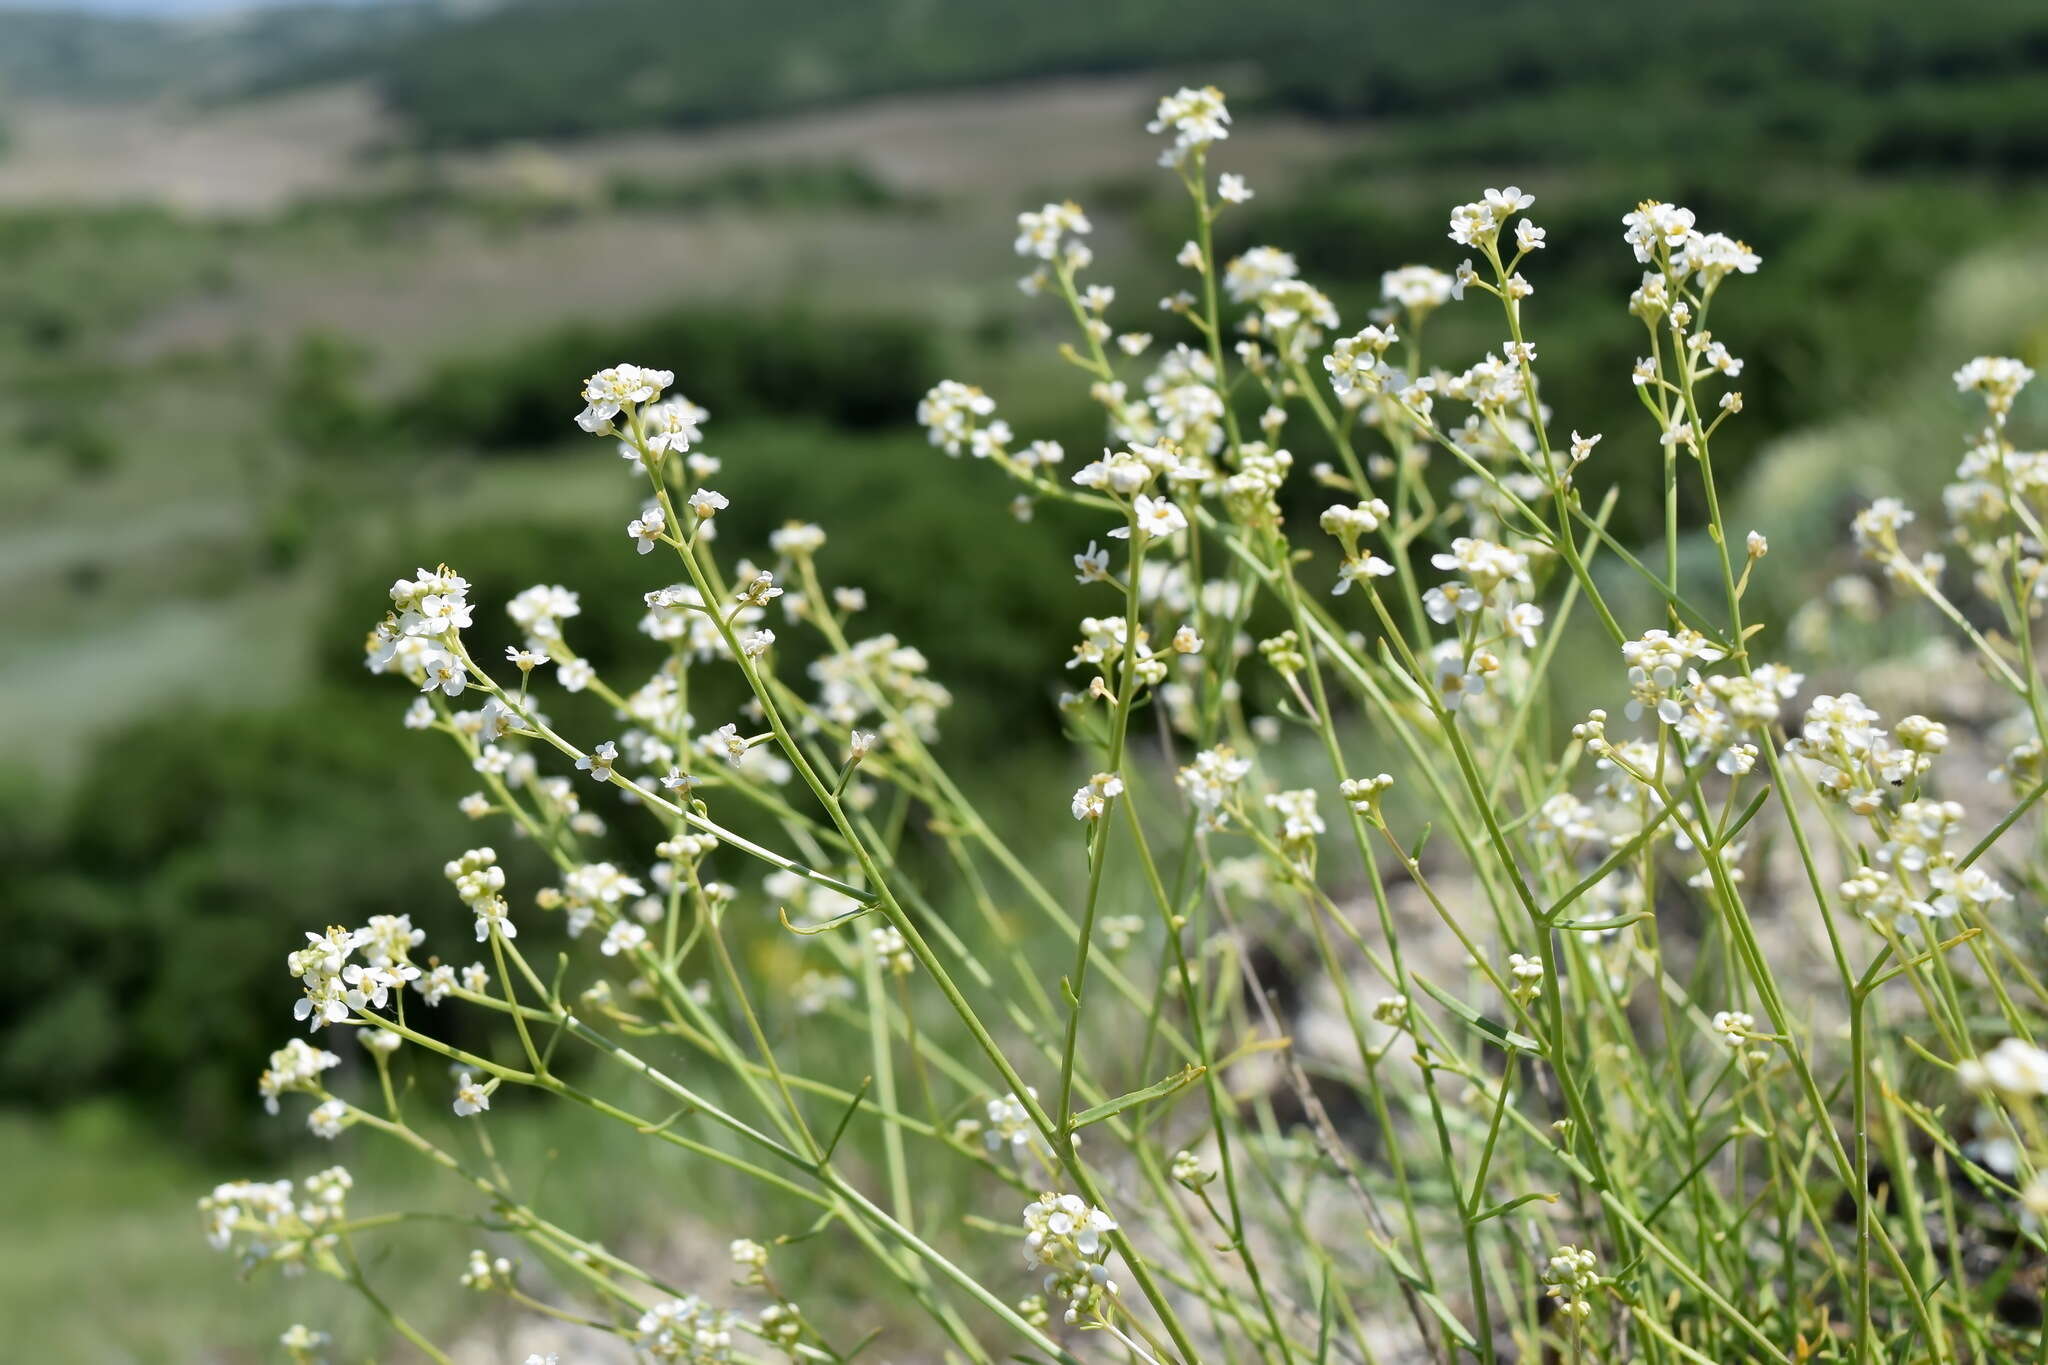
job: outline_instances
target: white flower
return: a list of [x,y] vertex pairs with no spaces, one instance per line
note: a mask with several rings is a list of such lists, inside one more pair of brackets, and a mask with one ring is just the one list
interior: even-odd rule
[[1070,805],[1071,813],[1076,820],[1086,821],[1099,819],[1106,812],[1108,801],[1122,794],[1124,785],[1120,777],[1111,773],[1096,773],[1088,784],[1076,790]]
[[474,927],[477,942],[481,943],[487,941],[493,931],[505,939],[517,938],[517,929],[509,917],[509,907],[502,898],[492,897],[473,906],[476,916]]
[[627,534],[637,542],[637,552],[643,555],[651,552],[666,532],[665,514],[658,504],[650,504],[643,511],[641,517],[633,520],[627,525]]
[[331,1099],[322,1103],[309,1112],[307,1122],[309,1130],[314,1136],[328,1140],[338,1137],[345,1125],[347,1106],[341,1100]]
[[2017,1038],[2006,1038],[1979,1059],[1965,1061],[1958,1068],[1958,1076],[1967,1085],[1978,1088],[1989,1088],[2014,1097],[2036,1097],[2048,1095],[2048,1053]]
[[[1157,499],[1139,493],[1134,502],[1133,518],[1142,540],[1151,540],[1170,536],[1186,529],[1188,523],[1185,516],[1175,504],[1163,498]],[[1130,539],[1132,528],[1128,525],[1113,528],[1107,533],[1111,538]]]
[[1340,566],[1337,583],[1332,590],[1332,595],[1344,595],[1354,583],[1377,577],[1391,576],[1397,572],[1395,566],[1370,551],[1362,551],[1357,554],[1347,557]]
[[267,1111],[273,1115],[279,1112],[278,1096],[283,1092],[316,1088],[320,1073],[340,1064],[340,1058],[331,1052],[316,1048],[299,1038],[292,1038],[281,1048],[271,1053],[268,1066],[259,1078],[258,1087]]
[[645,404],[654,401],[674,378],[672,372],[625,364],[603,370],[591,376],[584,383],[581,393],[586,405],[575,420],[585,432],[600,433],[612,427],[612,421],[625,406]]
[[[643,428],[646,434],[645,445],[656,455],[687,452],[701,437],[701,424],[710,418],[706,410],[677,395],[650,406],[642,412]],[[635,453],[628,446],[624,452],[631,459]]]
[[772,630],[761,629],[751,632],[742,638],[741,644],[743,653],[749,658],[758,659],[775,643],[776,637]]
[[459,696],[467,686],[465,664],[454,653],[438,650],[427,651],[420,661],[423,677],[422,692],[441,691],[448,697]]
[[1867,557],[1883,559],[1896,549],[1898,532],[1915,519],[1915,515],[1898,498],[1880,497],[1856,514],[1852,523],[1852,532],[1856,545]]
[[560,638],[560,622],[580,614],[580,600],[578,594],[558,585],[536,585],[521,592],[507,603],[507,613],[532,641],[545,641]]
[[1255,246],[1226,264],[1224,272],[1225,290],[1232,301],[1242,303],[1261,297],[1282,282],[1296,278],[1298,269],[1295,259],[1291,254],[1271,246]]
[[915,958],[901,932],[892,925],[884,925],[871,930],[869,936],[869,946],[884,967],[896,975],[907,975],[915,969]]
[[1217,192],[1219,197],[1229,202],[1240,204],[1248,201],[1254,197],[1254,193],[1239,174],[1225,173],[1219,177]]
[[1106,1235],[1117,1230],[1117,1225],[1106,1213],[1075,1196],[1047,1193],[1024,1209],[1024,1244],[1027,1267],[1046,1269],[1045,1294],[1068,1302],[1064,1316],[1069,1323],[1106,1320],[1119,1289],[1106,1264],[1111,1245]]
[[600,946],[601,953],[606,956],[613,956],[639,948],[647,942],[647,931],[639,924],[630,920],[622,919],[614,922],[609,928]]
[[576,765],[578,770],[587,771],[594,781],[609,782],[613,775],[613,768],[618,756],[617,743],[608,740],[600,744],[588,754],[577,758]]
[[1506,614],[1505,621],[1507,631],[1528,648],[1535,648],[1537,642],[1535,632],[1543,624],[1545,617],[1543,610],[1537,605],[1530,603],[1519,603],[1510,608]]
[[295,1359],[312,1359],[312,1353],[330,1345],[332,1340],[330,1334],[310,1328],[302,1324],[293,1324],[279,1338],[280,1345],[293,1354]]
[[1326,827],[1317,810],[1317,793],[1312,789],[1300,789],[1268,794],[1264,804],[1281,815],[1282,822],[1281,833],[1282,841],[1297,853],[1313,844],[1314,839],[1325,832]]
[[1222,92],[1212,85],[1198,90],[1186,87],[1160,100],[1156,118],[1146,125],[1147,131],[1156,134],[1173,130],[1176,142],[1162,157],[1162,164],[1178,166],[1189,150],[1205,148],[1213,143],[1227,138],[1230,119]]
[[1443,272],[1427,266],[1413,265],[1382,273],[1381,289],[1383,300],[1397,304],[1419,319],[1452,299],[1453,278]]
[[1093,228],[1078,204],[1068,201],[1059,204],[1048,203],[1038,212],[1020,212],[1017,217],[1018,233],[1014,246],[1018,255],[1051,261],[1060,255],[1063,243],[1071,245],[1071,239],[1089,233]]
[[835,1002],[853,999],[857,989],[850,978],[836,973],[824,973],[811,968],[798,978],[793,989],[795,1008],[800,1015],[810,1016],[823,1012]]
[[1086,551],[1072,557],[1076,571],[1075,581],[1082,584],[1109,580],[1108,568],[1110,557],[1107,549],[1099,549],[1092,539]]
[[580,657],[565,659],[557,667],[557,682],[566,692],[577,693],[587,688],[596,678],[595,668]]
[[719,727],[712,735],[713,746],[722,751],[729,762],[736,766],[746,757],[749,747],[747,740],[739,735],[736,724],[729,722]]
[[1979,356],[1971,360],[1956,372],[1954,378],[1958,391],[1965,392],[1974,390],[1982,393],[1992,414],[2002,422],[2018,393],[2034,376],[2034,371],[2021,361],[2008,357]]
[[1362,779],[1346,779],[1340,783],[1340,794],[1352,809],[1361,814],[1370,814],[1375,812],[1384,793],[1392,787],[1394,780],[1390,774],[1380,773],[1373,777]]
[[949,455],[957,456],[976,431],[978,419],[992,415],[995,409],[994,400],[979,388],[952,380],[943,380],[934,386],[919,403],[916,414],[919,424],[926,429],[931,444],[942,447]]
[[1652,200],[1641,202],[1636,210],[1624,216],[1625,238],[1639,263],[1650,264],[1654,262],[1656,248],[1661,245],[1674,252],[1682,252],[1688,240],[1695,236],[1694,215],[1690,210]]
[[455,970],[450,964],[440,963],[428,970],[421,979],[413,983],[427,1006],[438,1006],[456,987],[457,980]]
[[[1001,1098],[990,1100],[986,1106],[986,1126],[983,1132],[984,1142],[993,1153],[1007,1147],[1018,1149],[1028,1146],[1037,1134],[1026,1105],[1014,1092]],[[1027,1088],[1028,1092],[1035,1098],[1036,1092]]]
[[688,504],[699,520],[708,520],[730,505],[729,500],[722,495],[709,489],[699,488],[688,498]]
[[465,1071],[458,1074],[452,1111],[458,1116],[465,1117],[486,1111],[490,1108],[490,1098],[487,1088],[474,1083],[470,1073]]
[[1209,824],[1221,829],[1225,818],[1222,808],[1252,771],[1252,760],[1239,757],[1229,745],[1220,746],[1197,753],[1193,761],[1179,770],[1175,780],[1199,812],[1203,812]]

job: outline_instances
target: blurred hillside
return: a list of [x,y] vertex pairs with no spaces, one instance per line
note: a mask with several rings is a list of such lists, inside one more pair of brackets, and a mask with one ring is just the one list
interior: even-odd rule
[[[2003,3],[1736,3],[1671,11],[1582,0],[1534,5],[1041,3],[528,2],[296,7],[187,23],[0,9],[0,722],[8,739],[0,788],[0,911],[14,931],[0,1006],[0,1103],[64,1110],[112,1094],[207,1162],[248,1148],[253,1074],[285,1023],[281,946],[301,928],[406,907],[433,932],[458,923],[439,865],[474,833],[452,810],[470,775],[402,736],[403,694],[363,676],[356,650],[394,575],[442,557],[494,604],[541,575],[585,594],[578,641],[598,663],[630,657],[645,572],[618,532],[638,500],[607,446],[574,430],[577,380],[624,358],[675,369],[678,389],[709,408],[729,546],[750,546],[790,516],[826,524],[830,559],[959,697],[944,743],[977,759],[1000,808],[1020,766],[1059,763],[1053,696],[1081,602],[1062,568],[1087,531],[1051,514],[1014,524],[988,471],[938,454],[911,425],[917,396],[942,376],[983,383],[1021,436],[1099,446],[1097,415],[1052,351],[1069,322],[1014,288],[1013,215],[1050,198],[1078,197],[1095,220],[1099,276],[1120,286],[1112,324],[1179,340],[1153,300],[1175,287],[1185,205],[1142,128],[1158,92],[1186,81],[1225,84],[1239,123],[1217,162],[1248,174],[1258,197],[1226,222],[1225,249],[1281,244],[1360,326],[1388,267],[1456,264],[1444,210],[1488,184],[1521,183],[1550,232],[1529,314],[1561,425],[1607,433],[1600,464],[1624,483],[1620,523],[1634,541],[1655,537],[1654,445],[1626,376],[1640,343],[1618,218],[1644,196],[1683,201],[1765,258],[1717,307],[1716,334],[1748,359],[1745,417],[1716,448],[1756,473],[1745,504],[1772,535],[1836,536],[1849,498],[1939,483],[1961,418],[1944,376],[1974,351],[2047,352],[2048,11]],[[1499,344],[1493,323],[1449,312],[1431,327],[1447,362]]]

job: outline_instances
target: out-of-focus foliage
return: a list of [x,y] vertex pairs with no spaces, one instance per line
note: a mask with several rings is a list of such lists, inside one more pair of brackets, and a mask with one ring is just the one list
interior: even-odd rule
[[[0,442],[22,539],[52,540],[9,567],[17,656],[35,659],[172,597],[216,612],[298,580],[317,591],[250,609],[262,648],[222,659],[203,717],[168,690],[98,737],[57,798],[28,783],[5,815],[14,992],[0,1027],[0,1093],[44,1101],[113,1089],[238,1129],[254,1060],[278,1041],[276,942],[286,928],[402,908],[459,919],[431,858],[378,870],[373,849],[461,847],[460,770],[395,782],[382,769],[396,707],[358,688],[355,646],[395,572],[394,543],[442,545],[492,610],[548,563],[585,595],[577,642],[601,666],[632,651],[644,560],[589,554],[587,528],[614,471],[572,430],[573,376],[626,359],[675,369],[680,390],[709,408],[728,533],[754,543],[787,515],[830,524],[828,558],[873,604],[862,625],[924,648],[958,697],[944,744],[987,761],[991,787],[1057,732],[1051,706],[1017,707],[1019,677],[1058,688],[1076,611],[1071,584],[1015,566],[1061,562],[1089,533],[1042,508],[1033,526],[962,511],[989,496],[973,461],[949,461],[904,429],[922,391],[952,372],[984,377],[1022,438],[1058,438],[1077,461],[1101,445],[1099,417],[1037,361],[1045,310],[999,286],[977,293],[887,279],[854,304],[805,294],[685,300],[648,272],[641,305],[414,338],[349,324],[316,299],[278,325],[252,300],[346,258],[363,277],[390,263],[618,219],[678,227],[726,214],[754,222],[955,229],[960,204],[907,189],[843,150],[803,161],[605,168],[571,193],[549,193],[397,159],[389,179],[311,191],[260,214],[206,219],[154,205],[20,205],[0,211]],[[1549,245],[1529,267],[1547,401],[1625,460],[1653,439],[1625,377],[1643,338],[1622,305],[1636,272],[1619,240],[1619,215],[1645,194],[1685,203],[1765,254],[1725,339],[1746,356],[1749,414],[1716,449],[1729,471],[1755,451],[1745,441],[1869,404],[1916,354],[1929,289],[1959,256],[2040,222],[2048,14],[1980,0],[1929,10],[1893,0],[1653,11],[1587,0],[1442,11],[1395,3],[1044,5],[893,0],[881,5],[528,1],[460,14],[430,6],[306,9],[191,26],[12,13],[0,17],[0,84],[11,94],[245,94],[336,77],[369,79],[391,101],[398,138],[440,147],[733,120],[875,93],[1180,64],[1263,102],[1353,124],[1337,157],[1284,181],[1244,163],[1260,195],[1225,221],[1223,250],[1285,242],[1356,325],[1378,301],[1378,273],[1408,261],[1455,265],[1441,212],[1486,184],[1518,180],[1539,191]],[[1118,316],[1174,336],[1149,300],[1187,282],[1163,266],[1186,227],[1169,177],[1006,188],[1004,193],[1078,195],[1099,219],[1127,287]],[[1450,309],[1430,323],[1436,355],[1475,354],[1501,341],[1479,310]],[[473,535],[497,479],[559,515]],[[1641,480],[1615,514],[1628,540],[1655,535],[1655,480]],[[137,338],[160,315],[211,310],[243,330]],[[255,797],[251,766],[288,773],[289,801]],[[192,1001],[207,1035],[152,1026]]]
[[[2044,154],[2040,67],[2048,62],[2048,18],[2034,7],[1985,0],[1930,8],[1903,0],[1831,0],[1795,5],[1756,0],[1672,9],[1572,0],[1536,6],[1496,0],[1465,6],[1447,31],[1439,8],[1406,0],[1333,5],[1316,0],[1277,0],[1251,7],[1225,0],[1146,0],[1107,6],[1076,0],[896,0],[854,6],[811,0],[714,0],[680,10],[662,0],[526,1],[455,21],[428,40],[382,37],[307,61],[293,78],[370,75],[431,140],[457,142],[727,120],[873,93],[1053,74],[1231,61],[1258,70],[1269,102],[1320,114],[1437,120],[1442,138],[1470,155],[1474,130],[1505,161],[1534,141],[1541,159],[1583,159],[1592,144],[1627,145],[1634,137],[1737,157],[1798,141],[1882,166],[1902,161],[1953,167],[1959,159],[2016,171],[2041,165]],[[1570,116],[1537,120],[1499,116],[1502,104],[1544,100]]]
[[928,328],[905,318],[834,318],[794,311],[731,311],[686,305],[630,322],[568,325],[502,349],[446,360],[401,401],[402,417],[430,438],[473,445],[485,451],[545,446],[561,440],[563,423],[562,373],[592,373],[622,355],[664,356],[664,367],[689,376],[688,396],[718,416],[809,416],[854,429],[897,424],[914,406],[939,362]]
[[[1741,384],[1752,421],[1734,427],[1717,449],[1717,464],[1738,474],[1767,442],[1819,411],[1842,411],[1871,394],[1882,376],[1895,371],[1912,339],[1931,283],[1958,255],[2008,236],[2013,221],[2048,204],[2038,192],[1969,179],[1815,180],[1789,175],[1758,181],[1691,167],[1673,175],[1653,166],[1634,174],[1604,169],[1573,177],[1538,171],[1549,242],[1527,269],[1538,291],[1529,305],[1545,366],[1545,399],[1574,425],[1627,440],[1645,430],[1642,406],[1630,386],[1615,381],[1647,347],[1644,331],[1621,307],[1641,269],[1614,246],[1620,210],[1641,195],[1692,205],[1703,222],[1725,225],[1766,254],[1726,335],[1742,354],[1755,357]],[[1379,190],[1387,173],[1369,154],[1289,198],[1255,201],[1226,234],[1234,250],[1269,240],[1291,242],[1304,274],[1330,292],[1348,322],[1379,304],[1380,271],[1397,262],[1452,263],[1460,253],[1445,242],[1433,208],[1471,191],[1472,175],[1432,173],[1390,195]],[[1456,355],[1500,346],[1499,329],[1474,310],[1452,308],[1430,322],[1430,335]],[[1661,495],[1653,480],[1623,489],[1615,524],[1635,539],[1656,534]],[[1178,241],[1165,213],[1153,236],[1155,253]]]
[[224,94],[335,49],[414,36],[442,21],[453,9],[430,0],[406,0],[402,3],[313,3],[246,8],[192,22],[134,16],[85,14],[47,6],[31,8],[0,7],[0,93],[93,98],[152,97],[172,92]]

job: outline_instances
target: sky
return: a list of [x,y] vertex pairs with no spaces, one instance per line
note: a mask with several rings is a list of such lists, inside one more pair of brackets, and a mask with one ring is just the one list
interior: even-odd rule
[[[196,17],[262,8],[274,8],[290,4],[294,0],[0,0],[0,11],[9,8],[88,12],[97,14],[160,17]],[[343,3],[368,3],[372,0],[339,0]]]

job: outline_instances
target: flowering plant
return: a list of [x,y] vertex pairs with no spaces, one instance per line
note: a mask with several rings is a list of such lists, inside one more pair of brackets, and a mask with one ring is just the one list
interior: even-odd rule
[[[572,646],[578,594],[541,584],[505,604],[518,635],[498,663],[482,646],[469,583],[445,565],[396,582],[367,663],[417,689],[404,723],[457,745],[482,783],[463,808],[547,857],[553,880],[521,888],[483,844],[446,863],[476,937],[461,966],[399,914],[310,933],[288,960],[309,1029],[366,1044],[373,1083],[340,1085],[338,1053],[295,1037],[259,1079],[266,1106],[303,1094],[312,1133],[378,1132],[471,1186],[491,1211],[461,1283],[661,1360],[852,1359],[869,1321],[898,1348],[970,1359],[1307,1360],[1988,1360],[2039,1352],[2039,1331],[1991,1310],[2044,1268],[2048,1084],[2035,897],[2048,718],[2031,624],[2044,602],[2048,455],[2017,450],[2007,427],[2027,367],[1980,358],[1956,376],[1988,411],[1943,505],[1967,578],[1914,544],[1914,513],[1885,499],[1855,517],[1854,541],[1884,585],[1933,605],[2006,713],[1995,795],[1966,810],[1945,722],[1807,689],[1747,600],[1770,545],[1723,520],[1712,443],[1741,410],[1742,361],[1707,327],[1724,287],[1759,269],[1758,253],[1658,201],[1622,218],[1645,354],[1632,368],[1667,509],[1661,567],[1619,544],[1588,475],[1640,476],[1616,447],[1559,424],[1543,400],[1529,314],[1545,233],[1514,186],[1451,210],[1457,266],[1390,269],[1383,308],[1355,333],[1278,247],[1217,259],[1214,225],[1254,191],[1210,162],[1232,123],[1215,89],[1166,97],[1151,125],[1193,211],[1169,350],[1109,322],[1117,292],[1091,280],[1090,219],[1071,202],[1018,216],[1025,291],[1058,299],[1112,444],[1071,472],[1058,444],[1019,441],[981,388],[938,382],[916,414],[937,448],[986,461],[1017,486],[1015,512],[1058,501],[1102,521],[1072,570],[1104,607],[1081,621],[1061,710],[1089,774],[1066,805],[1079,838],[1026,857],[939,757],[948,693],[919,649],[856,629],[865,594],[831,580],[825,531],[793,523],[769,538],[766,563],[722,558],[704,413],[660,370],[622,364],[586,380],[579,426],[611,442],[646,496],[625,534],[667,568],[644,596],[655,665],[644,681],[608,679]],[[688,1287],[534,1209],[491,1153],[495,1101],[515,1090],[547,1095],[687,1154],[733,1225],[734,1285]],[[315,1268],[353,1283],[430,1359],[449,1358],[373,1289],[356,1241],[405,1217],[358,1214],[346,1170],[221,1187],[202,1203],[210,1239],[252,1267]],[[814,1238],[862,1258],[893,1315],[815,1300],[775,1267]],[[1497,307],[1505,340],[1462,370],[1439,367],[1423,346],[1434,314]],[[1561,648],[1607,658],[1606,700],[1555,733]],[[545,711],[550,688],[601,698],[615,733],[566,735]],[[1707,581],[1680,572],[1680,490],[1706,505]],[[502,1051],[452,1042],[440,1016],[458,1006],[504,1022]],[[575,949],[551,967],[526,956],[521,923],[557,914]],[[625,868],[589,852],[614,817],[631,823],[644,852]],[[795,946],[804,969],[778,980],[745,951],[767,935]],[[447,1143],[420,1121],[408,1077],[469,1131]],[[732,719],[693,713],[721,679],[745,688]],[[836,1052],[799,1048],[806,1020],[832,1026]],[[311,1359],[320,1334],[294,1326],[286,1348]]]

